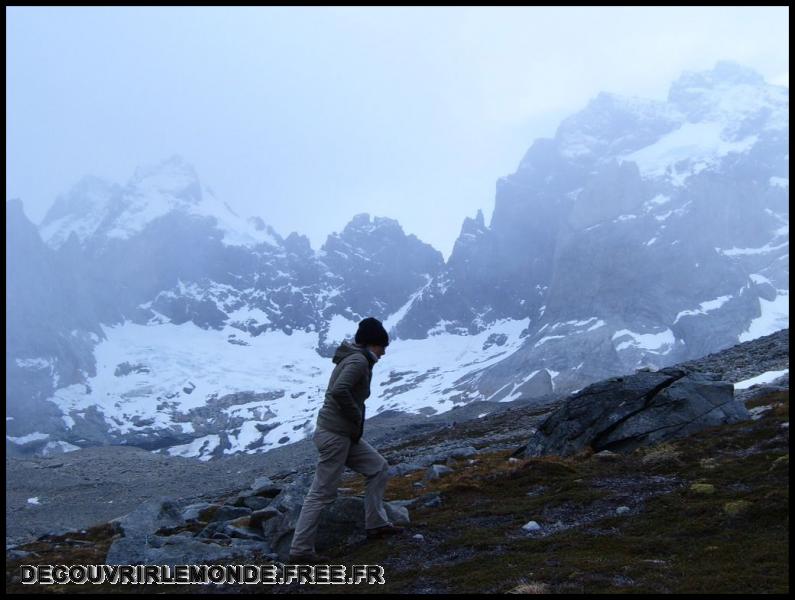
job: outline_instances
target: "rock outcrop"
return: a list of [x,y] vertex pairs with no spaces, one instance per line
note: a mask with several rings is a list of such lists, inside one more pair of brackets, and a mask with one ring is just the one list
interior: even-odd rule
[[686,436],[706,428],[751,418],[741,401],[735,401],[732,384],[721,380],[716,374],[693,372],[671,366],[657,372],[640,371],[631,376],[610,378],[592,385],[570,396],[560,408],[543,421],[532,435],[524,451],[526,457],[549,455],[568,456],[589,448],[596,452],[604,450],[627,451],[673,438]]

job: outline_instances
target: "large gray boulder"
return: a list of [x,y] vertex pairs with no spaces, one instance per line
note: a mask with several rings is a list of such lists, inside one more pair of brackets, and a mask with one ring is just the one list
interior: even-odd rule
[[[279,512],[262,523],[262,530],[271,547],[281,560],[287,560],[295,528],[304,500],[311,484],[311,476],[305,476],[297,479],[289,485],[283,488],[279,495],[274,498],[267,510],[275,510]],[[364,536],[365,528],[363,496],[339,496],[322,511],[317,531],[316,548],[319,552],[336,545],[350,543]],[[408,509],[391,502],[383,502],[388,518],[395,524],[405,524],[409,522]]]
[[742,403],[734,400],[733,384],[720,380],[716,374],[690,372],[680,368],[671,367],[655,372],[641,372],[628,376],[611,378],[594,384],[574,394],[556,411],[545,420],[532,435],[524,451],[526,457],[549,455],[572,455],[588,447],[597,452],[604,450],[628,452],[640,446],[654,444],[668,439],[686,436],[706,428],[747,419],[751,417]]
[[145,502],[132,512],[119,518],[112,520],[111,524],[123,535],[113,541],[106,557],[105,564],[147,564],[148,557],[146,551],[157,538],[156,532],[162,528],[173,528],[184,524],[185,520],[182,515],[182,511],[172,498],[162,497]]
[[[316,547],[319,552],[342,543],[351,543],[362,537],[364,531],[365,517],[364,500],[363,496],[349,496],[347,497],[339,497],[321,513],[321,517],[318,529],[318,536],[316,540]],[[405,506],[391,502],[383,502],[387,518],[394,524],[404,525],[410,523],[408,510]]]

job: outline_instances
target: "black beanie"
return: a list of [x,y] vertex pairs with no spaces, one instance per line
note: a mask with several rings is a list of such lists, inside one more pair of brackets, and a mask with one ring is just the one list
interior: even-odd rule
[[388,346],[389,342],[388,334],[380,321],[372,317],[368,317],[359,322],[358,329],[355,336],[355,342],[363,346],[372,345]]

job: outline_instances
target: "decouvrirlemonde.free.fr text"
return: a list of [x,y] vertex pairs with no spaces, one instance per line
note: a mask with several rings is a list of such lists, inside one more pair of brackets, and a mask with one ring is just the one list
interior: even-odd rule
[[101,565],[20,565],[21,583],[30,585],[73,584],[263,584],[279,585],[295,583],[304,584],[384,584],[384,568],[379,565],[353,565],[349,568],[341,564],[317,565],[287,564],[241,565]]

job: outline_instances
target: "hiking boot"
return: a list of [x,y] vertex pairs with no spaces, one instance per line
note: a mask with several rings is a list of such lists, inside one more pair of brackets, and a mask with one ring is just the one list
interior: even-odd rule
[[290,554],[287,562],[290,564],[330,564],[331,557],[314,552],[309,553]]
[[377,528],[367,529],[367,539],[374,539],[402,533],[406,530],[404,527],[392,524],[390,524]]

